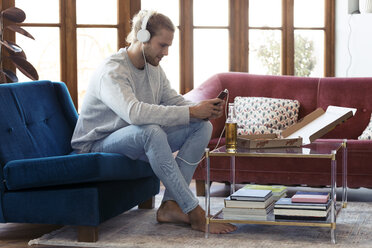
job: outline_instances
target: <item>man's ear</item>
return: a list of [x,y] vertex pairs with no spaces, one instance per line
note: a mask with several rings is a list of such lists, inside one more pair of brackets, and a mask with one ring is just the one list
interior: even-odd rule
[[149,45],[151,42],[153,37],[152,37],[147,41],[142,43],[145,45]]

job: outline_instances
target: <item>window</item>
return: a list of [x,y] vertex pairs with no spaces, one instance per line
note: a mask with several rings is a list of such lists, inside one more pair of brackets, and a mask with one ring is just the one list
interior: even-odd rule
[[[294,74],[300,76],[324,76],[324,41],[325,21],[324,17],[325,5],[325,0],[311,0],[313,1],[305,0],[294,0]],[[316,13],[317,18],[314,18],[314,13]]]
[[[130,29],[129,19],[140,9],[140,0],[107,0],[103,2],[98,0],[4,0],[0,3],[3,9],[14,5],[25,11],[27,17],[24,23],[19,24],[35,37],[35,41],[25,38],[21,35],[16,35],[9,40],[15,40],[25,51],[29,61],[35,66],[41,79],[66,82],[75,105],[77,108],[81,103],[93,71],[103,59],[126,45],[125,38]],[[29,81],[22,73],[17,73],[20,81]]]
[[[171,63],[165,73],[169,73],[179,70],[180,76],[180,93],[185,93],[204,82],[207,78],[218,72],[231,71],[249,72],[259,74],[311,76],[315,77],[326,76],[334,76],[334,16],[335,0],[179,0],[179,7],[179,51],[173,51],[179,55],[179,63]],[[145,9],[152,8],[170,16],[176,12],[175,5],[167,8],[169,4],[163,0],[141,0],[141,8]],[[178,41],[174,40],[173,45]],[[173,18],[174,22],[178,21]]]
[[[105,4],[100,4],[102,0],[76,0],[76,21],[77,27],[76,31],[77,43],[77,69],[78,73],[77,77],[78,87],[78,105],[80,107],[91,77],[93,73],[98,66],[104,59],[118,50],[117,23],[117,0],[105,0]],[[85,10],[89,4],[89,11]]]
[[251,73],[260,74],[277,75],[281,75],[281,66],[282,64],[281,57],[282,44],[281,46],[282,36],[282,2],[278,0],[249,0],[248,15],[248,23],[249,29],[248,33],[249,49],[248,56],[249,66],[248,71]]
[[[202,1],[194,1],[193,8],[193,36],[194,50],[193,59],[194,57],[193,66],[194,76],[193,85],[194,89],[202,83],[214,74],[221,72],[229,71],[228,43],[229,33],[228,27],[229,23],[228,14],[228,0],[204,0]],[[213,11],[207,11],[211,6],[213,6]]]
[[249,8],[248,34],[249,50],[247,53],[249,60],[249,72],[262,74],[281,75],[279,74],[302,76],[308,76],[317,77],[334,75],[334,17],[334,0],[248,0]]
[[[102,59],[126,45],[125,39],[130,30],[130,20],[141,8],[154,9],[169,16],[177,27],[175,38],[167,56],[161,63],[173,87],[183,94],[196,87],[215,73],[227,71],[237,71],[264,74],[314,76],[334,76],[334,22],[335,0],[155,0],[32,0],[1,0],[0,4],[2,8],[17,6],[24,10],[27,15],[26,22],[19,24],[32,34],[36,40],[31,40],[19,35],[12,36],[9,32],[4,34],[8,40],[15,40],[25,51],[29,60],[36,68],[41,79],[58,80],[66,82],[75,105],[79,106],[92,73]],[[29,80],[18,73],[20,80]]]
[[[41,0],[30,1],[24,0],[16,0],[15,5],[23,10],[26,14],[26,22],[21,24],[28,26],[24,28],[35,37],[35,41],[17,33],[15,37],[17,44],[23,48],[27,56],[27,60],[31,62],[38,72],[40,79],[47,79],[55,81],[60,81],[60,55],[59,51],[60,45],[59,18],[59,0],[53,0],[49,1]],[[17,70],[17,75],[20,81],[29,81],[31,80]],[[40,13],[40,8],[34,8],[37,6],[43,6],[43,8],[48,9],[42,16]]]
[[[208,0],[198,1],[182,0],[178,1],[170,0],[141,0],[141,9],[154,9],[170,17],[173,22],[177,27],[174,40],[167,59],[161,62],[164,69],[174,89],[179,89],[179,93],[183,94],[204,82],[207,78],[216,73],[229,70],[229,0]],[[214,11],[207,11],[212,5]],[[177,77],[174,73],[178,73]]]

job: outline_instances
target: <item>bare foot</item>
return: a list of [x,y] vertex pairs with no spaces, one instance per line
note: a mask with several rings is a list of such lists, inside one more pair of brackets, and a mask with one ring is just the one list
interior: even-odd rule
[[[204,232],[206,231],[206,224],[205,211],[199,206],[197,206],[197,207],[188,213],[190,221],[191,227],[192,229]],[[237,227],[231,224],[227,223],[210,223],[209,225],[209,229],[210,233],[215,234],[224,234],[229,233],[234,231],[238,228]]]
[[188,215],[184,213],[176,202],[171,200],[162,203],[157,212],[157,221],[161,223],[183,223],[190,224],[189,217]]

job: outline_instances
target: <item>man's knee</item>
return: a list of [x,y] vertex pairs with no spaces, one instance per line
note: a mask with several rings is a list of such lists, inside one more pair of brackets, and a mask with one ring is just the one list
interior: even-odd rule
[[205,121],[204,123],[204,127],[209,134],[209,136],[211,135],[213,130],[213,126],[211,122],[209,121]]
[[148,125],[144,125],[138,126],[147,137],[152,137],[150,138],[159,137],[165,137],[165,139],[167,135],[166,134],[164,131],[159,125],[150,124]]
[[202,133],[205,134],[206,137],[210,138],[211,134],[212,134],[213,126],[210,121],[203,121],[198,123],[200,131],[201,129],[202,131]]

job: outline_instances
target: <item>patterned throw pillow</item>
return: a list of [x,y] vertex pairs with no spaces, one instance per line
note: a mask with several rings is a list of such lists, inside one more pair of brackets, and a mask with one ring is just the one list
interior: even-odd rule
[[372,113],[371,116],[370,121],[367,127],[363,132],[358,138],[360,140],[371,140],[372,138]]
[[274,133],[280,134],[281,131],[297,122],[298,115],[300,104],[298,100],[283,99],[259,97],[235,97],[234,102],[235,111],[237,120],[238,134],[239,135],[263,134]]

